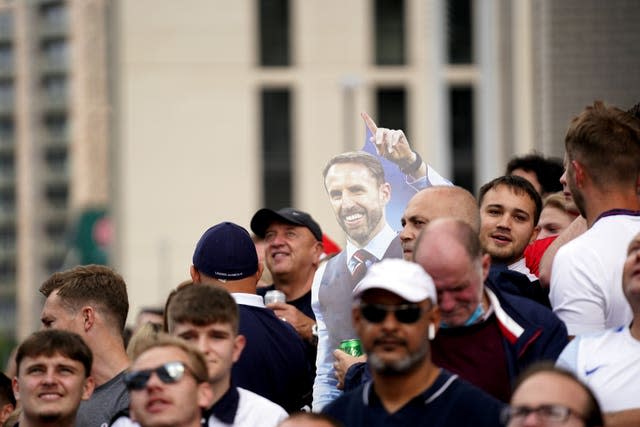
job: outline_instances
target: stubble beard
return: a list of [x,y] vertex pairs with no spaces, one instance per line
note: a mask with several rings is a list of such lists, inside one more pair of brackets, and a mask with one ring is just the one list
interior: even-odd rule
[[429,344],[426,340],[417,351],[399,360],[390,362],[385,361],[373,352],[368,354],[368,362],[371,368],[377,373],[384,376],[394,376],[407,374],[418,368],[429,355]]

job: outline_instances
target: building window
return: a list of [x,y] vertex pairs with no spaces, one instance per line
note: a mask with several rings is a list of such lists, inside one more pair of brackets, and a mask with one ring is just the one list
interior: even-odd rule
[[66,183],[50,183],[46,185],[45,192],[45,197],[50,206],[54,208],[64,208],[67,206],[69,193],[68,186]]
[[67,148],[64,146],[51,146],[45,148],[44,157],[48,168],[53,172],[59,173],[67,171],[67,161],[68,157]]
[[289,17],[290,9],[288,0],[259,0],[259,26],[260,66],[286,66],[290,65],[290,32]]
[[15,187],[4,187],[0,189],[0,212],[10,214],[15,212],[15,201],[16,203],[15,194]]
[[406,105],[407,105],[406,92],[405,88],[380,88],[376,90],[377,122],[382,127],[393,129],[401,129],[407,132],[408,127]]
[[5,106],[12,106],[14,102],[14,88],[13,81],[9,79],[0,80],[0,105]]
[[473,28],[472,25],[472,11],[471,0],[446,0],[445,6],[446,8],[447,38],[447,54],[448,62],[452,64],[470,64],[473,62],[472,39]]
[[16,245],[16,231],[15,226],[11,223],[6,223],[1,225],[0,226],[0,248],[7,249],[14,249]]
[[405,52],[405,7],[404,0],[375,0],[374,20],[375,40],[375,61],[376,65],[403,65],[406,63]]
[[41,82],[43,91],[49,99],[53,100],[57,100],[64,99],[66,95],[67,91],[67,80],[66,76],[62,75],[50,75],[42,78]]
[[53,242],[59,244],[65,244],[67,236],[66,231],[66,225],[65,221],[57,220],[52,220],[45,225],[45,232],[48,238]]
[[67,138],[67,118],[65,114],[48,114],[44,116],[44,125],[49,135],[50,136],[56,138]]
[[10,282],[15,280],[16,270],[16,263],[14,257],[10,258],[0,259],[0,282],[5,283]]
[[0,144],[9,144],[13,142],[14,132],[14,121],[10,118],[0,118]]
[[455,184],[473,192],[475,187],[474,177],[475,173],[474,166],[474,137],[473,114],[473,92],[471,87],[454,87],[449,89],[450,109],[450,141],[452,142],[453,176],[453,181]]
[[66,7],[62,1],[59,2],[53,2],[42,4],[40,7],[40,15],[42,20],[42,24],[53,27],[60,28],[67,28],[67,20],[68,16]]
[[46,62],[53,67],[66,67],[68,60],[68,45],[66,39],[52,39],[43,41],[41,45],[42,47],[42,54]]
[[15,160],[13,152],[0,152],[0,176],[9,177],[13,177],[15,173]]
[[6,73],[12,71],[13,67],[13,52],[11,44],[7,43],[0,43],[0,72]]
[[289,89],[264,89],[261,94],[262,116],[262,147],[263,183],[263,206],[276,209],[292,205],[292,179],[291,146],[292,125],[291,116],[291,95]]

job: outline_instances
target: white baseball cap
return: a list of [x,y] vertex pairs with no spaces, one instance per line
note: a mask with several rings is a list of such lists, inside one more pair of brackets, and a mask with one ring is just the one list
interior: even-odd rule
[[429,298],[434,305],[437,304],[437,294],[433,280],[429,274],[418,264],[400,259],[390,259],[388,258],[370,266],[364,278],[358,283],[353,292],[354,299],[359,297],[366,291],[372,289],[382,289],[395,294],[407,301],[415,303],[422,301]]

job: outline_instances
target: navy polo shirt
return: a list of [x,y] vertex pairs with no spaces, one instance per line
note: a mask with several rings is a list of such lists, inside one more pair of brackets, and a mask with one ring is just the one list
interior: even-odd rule
[[348,427],[394,427],[427,425],[431,427],[466,427],[472,424],[475,427],[500,427],[500,412],[505,405],[474,386],[443,369],[430,387],[415,397],[399,410],[391,414],[386,411],[375,391],[371,380],[350,392],[344,394],[325,407],[322,412],[334,417]]

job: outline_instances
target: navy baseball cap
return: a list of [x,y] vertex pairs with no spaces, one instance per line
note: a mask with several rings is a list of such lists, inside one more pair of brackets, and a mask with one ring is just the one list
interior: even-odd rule
[[317,241],[322,241],[322,230],[316,221],[308,213],[292,208],[288,207],[276,211],[271,209],[264,208],[257,211],[251,220],[250,226],[252,231],[259,237],[264,238],[268,226],[275,221],[283,222],[306,227],[309,229]]
[[192,260],[195,268],[206,275],[221,280],[239,280],[255,274],[258,270],[258,258],[255,246],[248,232],[242,227],[230,222],[222,222],[208,229],[201,237],[196,246]]

